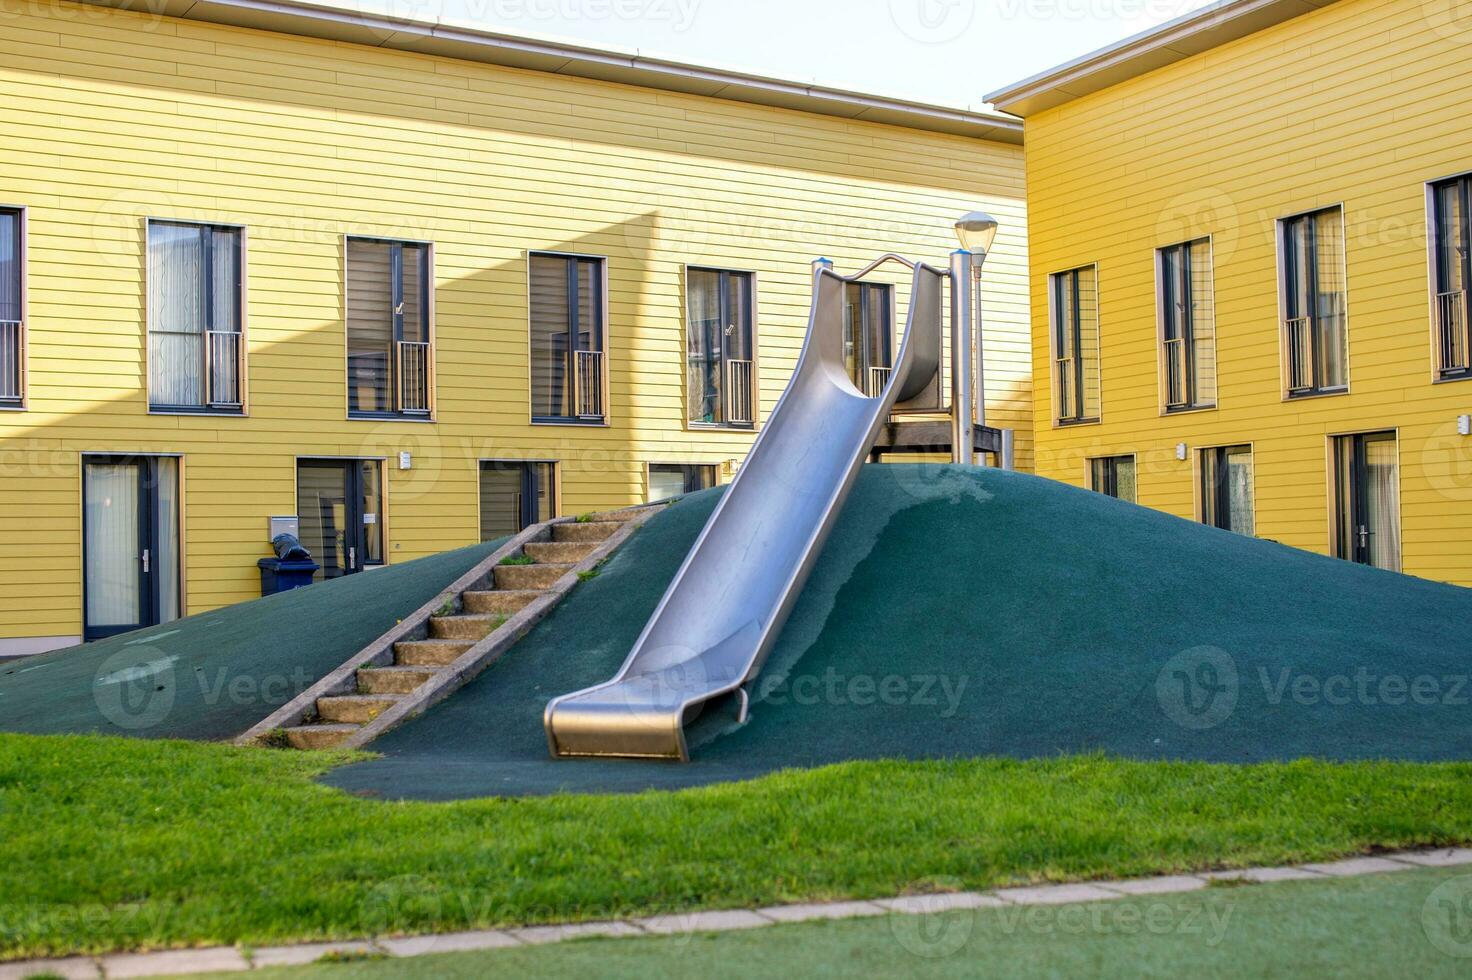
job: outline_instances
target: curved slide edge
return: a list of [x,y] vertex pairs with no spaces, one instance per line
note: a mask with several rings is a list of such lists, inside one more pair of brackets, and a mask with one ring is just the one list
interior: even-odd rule
[[898,398],[923,389],[939,366],[942,270],[915,262],[905,336],[893,372],[880,396],[867,397],[852,384],[844,364],[844,287],[870,270],[845,278],[820,262],[815,268],[809,327],[795,372],[740,470],[718,504],[619,671],[607,682],[552,699],[543,716],[553,756],[616,756],[689,760],[684,726],[705,702],[735,692],[745,700],[745,686],[758,674],[881,427]]

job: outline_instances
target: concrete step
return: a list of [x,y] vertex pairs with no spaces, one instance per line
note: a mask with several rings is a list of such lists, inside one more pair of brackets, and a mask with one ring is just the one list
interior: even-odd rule
[[356,724],[312,724],[284,729],[287,739],[293,748],[303,750],[334,748],[362,726]]
[[498,565],[493,569],[497,589],[520,590],[544,590],[549,588],[571,568],[571,564],[532,564],[528,565]]
[[623,522],[611,521],[592,521],[583,523],[569,522],[553,525],[552,532],[554,542],[600,542],[608,538],[622,526]]
[[414,641],[402,641],[394,643],[395,662],[396,666],[445,666],[452,663],[473,646],[476,641],[469,639],[431,639]]
[[372,720],[401,699],[397,695],[356,695],[334,696],[318,698],[316,703],[319,717],[326,723],[342,723],[354,725],[363,725]]
[[462,604],[466,612],[476,614],[504,615],[509,616],[519,611],[543,593],[538,590],[496,590],[494,591],[468,591],[461,595]]
[[471,614],[451,616],[432,617],[429,624],[430,636],[435,639],[450,640],[467,640],[478,641],[486,636],[505,620],[505,616],[500,614]]
[[398,666],[370,669],[358,669],[357,676],[359,691],[364,694],[406,694],[411,693],[437,673],[440,668],[425,666]]
[[531,542],[524,545],[524,553],[539,563],[563,563],[574,564],[589,556],[598,546],[597,542],[556,541],[552,542]]

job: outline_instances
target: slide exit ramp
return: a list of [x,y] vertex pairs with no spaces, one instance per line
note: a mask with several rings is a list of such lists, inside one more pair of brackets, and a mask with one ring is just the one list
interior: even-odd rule
[[[735,693],[745,716],[748,683],[758,674],[880,429],[894,407],[937,385],[939,376],[943,270],[888,254],[853,276],[840,276],[824,261],[815,263],[810,323],[796,370],[741,468],[721,499],[618,673],[606,683],[554,698],[545,708],[544,721],[553,756],[617,756],[689,760],[684,727],[706,701]],[[844,288],[887,261],[898,261],[914,271],[904,340],[888,381],[879,395],[868,397],[851,382],[844,359]]]

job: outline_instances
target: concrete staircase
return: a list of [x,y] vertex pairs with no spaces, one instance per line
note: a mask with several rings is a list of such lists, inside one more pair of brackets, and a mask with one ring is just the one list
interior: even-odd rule
[[527,528],[433,599],[321,681],[238,738],[237,743],[312,749],[361,746],[453,693],[510,648],[585,575],[590,573],[657,509],[645,507],[553,521]]

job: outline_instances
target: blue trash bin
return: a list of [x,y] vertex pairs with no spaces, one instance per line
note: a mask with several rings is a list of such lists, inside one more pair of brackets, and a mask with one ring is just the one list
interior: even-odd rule
[[320,567],[314,560],[288,560],[277,558],[263,558],[257,562],[261,577],[261,595],[266,596],[276,594],[312,584],[314,574]]

